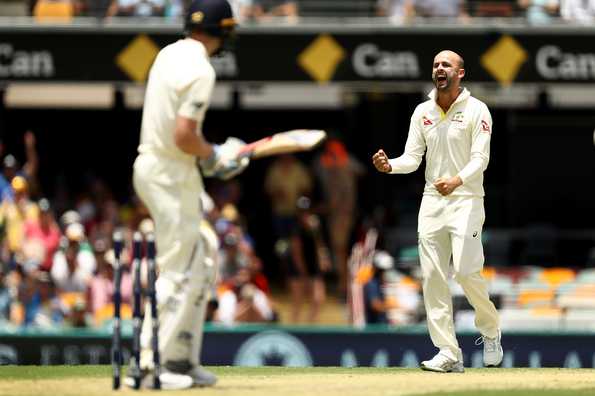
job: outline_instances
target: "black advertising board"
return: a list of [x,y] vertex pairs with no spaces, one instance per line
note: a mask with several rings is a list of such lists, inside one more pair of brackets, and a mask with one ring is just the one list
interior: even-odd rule
[[[508,85],[518,83],[594,83],[595,79],[595,28],[553,28],[549,29],[488,27],[484,28],[393,28],[385,27],[351,28],[347,25],[343,27],[276,28],[272,29],[245,28],[239,31],[235,53],[214,61],[219,79],[243,82],[301,82],[326,83],[381,82],[394,83],[428,82],[433,57],[440,49],[450,48],[464,55],[468,81]],[[103,82],[144,82],[152,60],[160,48],[182,37],[177,30],[170,28],[134,29],[91,28],[79,29],[42,28],[12,29],[0,26],[0,80],[5,82],[16,81]]]

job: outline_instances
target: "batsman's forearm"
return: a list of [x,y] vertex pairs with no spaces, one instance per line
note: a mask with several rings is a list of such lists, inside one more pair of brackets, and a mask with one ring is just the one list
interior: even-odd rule
[[176,133],[175,140],[176,145],[179,149],[188,154],[194,155],[200,159],[208,159],[213,153],[213,146],[203,138],[202,134],[199,135],[193,132],[179,132],[181,133]]

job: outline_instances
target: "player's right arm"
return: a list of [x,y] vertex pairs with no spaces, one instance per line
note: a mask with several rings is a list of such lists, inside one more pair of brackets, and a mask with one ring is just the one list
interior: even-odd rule
[[204,137],[201,131],[197,131],[197,120],[181,115],[176,116],[176,123],[174,133],[174,141],[177,147],[184,152],[198,157],[201,159],[208,159],[213,153],[213,147]]
[[412,116],[407,140],[404,152],[400,157],[390,159],[381,148],[373,157],[373,162],[377,170],[386,173],[393,173],[404,174],[414,172],[420,165],[424,154],[426,150],[426,144],[421,127],[421,121],[419,115],[418,107]]
[[176,117],[176,123],[174,133],[174,141],[177,147],[184,152],[195,156],[199,158],[202,170],[204,175],[225,179],[229,179],[243,171],[249,163],[248,157],[238,158],[237,153],[246,144],[238,138],[228,138],[225,143],[218,145],[209,143],[205,138],[200,127],[201,122],[204,118],[210,99],[214,84],[214,76],[207,75],[196,80],[181,97],[181,104]]
[[207,74],[193,82],[191,86],[181,95],[180,100],[181,103],[177,113],[174,134],[174,142],[179,149],[188,154],[196,156],[200,159],[208,159],[213,153],[213,146],[205,139],[199,126],[199,122],[203,120],[210,101],[210,97],[214,86],[214,77]]

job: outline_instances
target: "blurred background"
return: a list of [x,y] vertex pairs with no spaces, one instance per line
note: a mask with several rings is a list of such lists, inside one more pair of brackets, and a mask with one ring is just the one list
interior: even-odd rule
[[[417,246],[417,214],[424,183],[423,171],[397,176],[376,173],[370,156],[381,147],[392,157],[402,154],[412,111],[431,89],[431,62],[440,49],[452,49],[465,57],[465,87],[489,105],[494,121],[490,163],[485,175],[485,272],[513,352],[504,365],[592,366],[595,328],[595,217],[594,212],[595,140],[595,0],[236,0],[231,2],[241,23],[234,51],[212,60],[219,78],[203,130],[208,139],[217,143],[232,135],[249,142],[277,132],[297,128],[326,129],[330,138],[313,152],[255,160],[241,176],[228,182],[207,179],[206,215],[220,239],[219,279],[210,304],[205,352],[206,364],[353,365],[415,365],[419,356],[432,353],[425,329]],[[129,244],[132,230],[152,228],[147,211],[135,196],[130,181],[138,143],[145,82],[151,64],[159,49],[181,37],[184,0],[0,0],[0,307],[0,362],[37,364],[107,362],[113,305],[111,234],[115,228],[125,229]],[[464,344],[473,348],[474,316],[460,289],[453,281],[455,320]],[[240,357],[240,346],[274,330],[293,341],[271,349],[266,343]],[[124,317],[130,318],[131,278],[129,273],[123,279]],[[296,360],[295,342],[305,347],[311,359]],[[24,351],[26,335],[37,334],[34,348]],[[525,344],[530,334],[538,355]],[[233,293],[238,306],[223,303]],[[544,346],[559,340],[558,349]]]

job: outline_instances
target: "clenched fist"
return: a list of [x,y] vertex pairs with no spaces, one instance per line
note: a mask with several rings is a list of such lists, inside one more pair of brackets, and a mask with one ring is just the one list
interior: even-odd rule
[[382,149],[381,149],[376,153],[374,154],[372,158],[373,162],[374,165],[377,170],[384,173],[390,173],[392,170],[388,157]]

